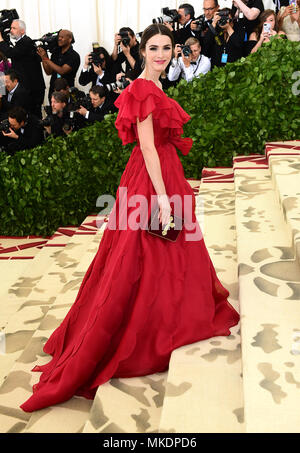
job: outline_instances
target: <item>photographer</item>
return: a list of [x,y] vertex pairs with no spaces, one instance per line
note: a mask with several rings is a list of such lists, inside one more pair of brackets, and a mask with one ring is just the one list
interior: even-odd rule
[[39,119],[35,116],[27,112],[21,107],[15,107],[9,111],[8,118],[8,128],[7,132],[2,130],[2,138],[0,142],[4,147],[6,152],[11,155],[14,155],[16,151],[31,149],[41,144],[44,140],[42,128],[39,123]]
[[[115,66],[115,72],[118,73],[123,72],[122,64],[125,63],[125,73],[131,69],[135,69],[141,73],[141,62],[139,54],[139,45],[134,34],[133,30],[127,27],[124,27],[120,29],[119,33],[115,35],[115,40],[113,52],[111,56],[114,62]],[[121,51],[120,53],[118,52],[119,46]]]
[[51,59],[49,58],[46,50],[41,47],[39,47],[37,51],[42,60],[43,67],[47,75],[51,75],[49,94],[49,101],[51,98],[52,93],[54,90],[54,84],[56,79],[63,76],[67,81],[70,87],[74,86],[76,74],[80,65],[80,56],[73,48],[72,43],[74,43],[74,38],[72,32],[68,30],[60,30],[58,37],[58,48],[52,52]]
[[243,56],[244,35],[240,27],[233,23],[232,14],[230,8],[224,8],[217,11],[214,15],[212,26],[208,31],[206,35],[206,55],[211,57],[211,62],[212,68],[216,66],[220,67],[224,66],[228,63],[236,61]]
[[86,87],[90,82],[93,86],[97,85],[102,86],[114,82],[116,78],[116,73],[114,69],[114,63],[111,57],[105,48],[99,46],[96,53],[95,49],[85,57],[85,62],[79,78],[79,84]]
[[[168,77],[170,81],[174,81],[179,79],[180,77],[184,79],[188,82],[190,82],[196,77],[200,74],[205,74],[211,70],[211,64],[209,58],[201,54],[201,49],[200,42],[195,38],[190,38],[186,41],[185,46],[181,46],[177,44],[175,48],[175,56],[169,69]],[[179,57],[180,53],[182,55]]]
[[[202,49],[204,48],[205,44],[205,37],[208,30],[211,26],[214,14],[216,13],[219,8],[218,0],[204,0],[203,5],[203,12],[204,14],[199,17],[197,21],[193,21],[191,24],[191,29],[195,34],[197,38],[200,42]],[[199,23],[197,26],[197,22]]]
[[163,23],[172,31],[174,36],[175,44],[179,44],[183,45],[188,38],[196,36],[195,32],[191,29],[191,24],[195,17],[195,12],[193,6],[189,4],[181,4],[178,10],[178,14],[180,17],[178,22],[183,27],[175,31],[174,31],[173,27],[168,21]]
[[10,37],[11,41],[14,41],[14,45],[10,42],[6,42],[3,38],[2,34],[0,32],[0,50],[6,57],[11,59],[12,63],[12,67],[20,76],[20,80],[25,89],[29,91],[31,102],[30,111],[41,118],[41,107],[44,101],[45,89],[45,84],[41,67],[41,61],[36,52],[36,48],[34,42],[26,34],[26,24],[20,20],[13,20],[10,31]]
[[105,87],[99,86],[95,86],[91,88],[89,93],[91,102],[91,107],[89,110],[81,105],[80,109],[76,111],[81,115],[90,123],[97,121],[103,121],[105,115],[112,113],[116,113],[117,109],[111,101],[107,98],[108,92]]
[[53,135],[54,137],[63,136],[71,132],[64,130],[64,126],[69,118],[69,114],[67,111],[68,98],[64,93],[60,92],[53,92],[51,98],[51,108],[49,109],[47,108],[49,113],[48,117],[42,122],[43,126],[47,133],[47,135]]
[[57,78],[59,79],[55,80],[54,87],[54,92],[59,92],[63,93],[67,97],[68,103],[68,105],[71,101],[71,97],[70,88],[66,79],[62,78]]
[[10,69],[5,74],[5,85],[7,94],[3,96],[0,95],[1,118],[7,117],[7,113],[11,108],[16,107],[22,107],[28,110],[29,104],[30,106],[29,92],[23,87],[19,81],[19,77],[14,70]]

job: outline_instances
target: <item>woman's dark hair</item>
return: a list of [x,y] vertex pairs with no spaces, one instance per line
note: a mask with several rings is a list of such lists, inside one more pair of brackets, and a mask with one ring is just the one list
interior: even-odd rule
[[127,27],[122,27],[119,31],[119,33],[126,32],[128,32],[131,37],[134,37],[135,35],[134,31],[131,28]]
[[254,31],[256,34],[258,40],[260,35],[261,35],[263,27],[263,25],[268,17],[272,15],[274,16],[275,22],[274,30],[278,33],[279,29],[277,17],[274,11],[270,9],[268,9],[264,11],[259,15],[259,21],[257,26]]
[[139,48],[140,54],[140,58],[142,59],[144,58],[142,52],[143,51],[145,51],[146,45],[147,43],[152,37],[158,35],[156,34],[164,35],[169,37],[171,41],[173,50],[173,55],[174,57],[174,53],[175,43],[173,34],[168,27],[162,24],[152,24],[145,29],[142,35],[142,36]]
[[106,65],[106,69],[108,70],[112,68],[113,64],[114,64],[112,59],[107,50],[103,47],[99,47],[98,49],[97,47],[97,53],[102,54],[103,54],[105,59]]

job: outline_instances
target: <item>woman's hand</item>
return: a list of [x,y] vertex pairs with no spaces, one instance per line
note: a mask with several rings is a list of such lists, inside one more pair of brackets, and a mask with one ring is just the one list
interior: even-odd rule
[[270,34],[267,32],[265,32],[263,31],[260,36],[259,43],[262,44],[264,42],[268,42],[269,40]]
[[170,205],[168,196],[165,194],[163,195],[158,195],[158,202],[160,210],[159,215],[159,221],[163,226],[168,225],[170,221],[171,211],[171,207]]

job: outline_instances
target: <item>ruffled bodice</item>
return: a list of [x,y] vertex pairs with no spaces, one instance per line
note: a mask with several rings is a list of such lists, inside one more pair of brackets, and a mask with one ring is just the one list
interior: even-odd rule
[[123,145],[136,142],[139,147],[139,140],[137,130],[137,118],[141,123],[152,113],[155,144],[158,147],[166,143],[171,143],[185,155],[189,153],[193,143],[192,139],[182,137],[183,131],[183,125],[188,122],[191,118],[180,106],[176,101],[170,98],[151,81],[138,78],[124,90],[115,103],[116,107],[120,110],[115,124]]

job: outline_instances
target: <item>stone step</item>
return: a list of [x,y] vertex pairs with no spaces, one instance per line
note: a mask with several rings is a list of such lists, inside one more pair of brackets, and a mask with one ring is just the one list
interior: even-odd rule
[[55,258],[65,247],[76,230],[73,226],[69,228],[59,229],[52,237],[47,239],[37,238],[3,238],[1,242],[5,245],[4,252],[6,250],[5,257],[8,261],[4,260],[3,253],[1,256],[1,262],[8,264],[12,264],[12,266],[7,266],[5,274],[2,274],[1,283],[0,308],[0,331],[3,331],[11,315],[15,313],[22,305],[31,293],[33,288],[43,276],[47,269]]
[[[168,375],[166,391],[159,431],[163,433],[177,432],[186,433],[244,432],[243,400],[241,371],[242,367],[241,362],[240,330],[239,325],[231,329],[231,335],[227,337],[217,337],[205,340],[195,344],[186,346],[175,351],[172,355]],[[232,181],[233,169],[205,169],[197,204],[197,217],[203,232],[205,242],[219,278],[230,293],[230,302],[239,312],[238,293],[238,280],[236,250],[235,221],[235,198],[234,185]]]
[[[72,239],[73,247],[68,251],[68,256],[72,261],[72,266],[64,269],[63,285],[58,286],[54,295],[55,287],[51,287],[51,279],[50,277],[48,291],[52,291],[52,305],[48,306],[43,318],[39,322],[33,334],[14,364],[0,389],[0,410],[1,426],[5,427],[4,432],[24,432],[25,428],[31,429],[27,424],[31,419],[31,414],[24,413],[19,407],[32,393],[32,387],[38,380],[39,373],[31,373],[32,368],[37,364],[42,365],[49,362],[50,357],[43,352],[43,346],[55,328],[58,327],[70,308],[76,297],[89,262],[85,257],[88,253],[91,257],[96,253],[102,231],[95,231],[95,227],[87,231],[85,227],[81,227]],[[76,406],[74,413],[80,415],[88,410],[90,402],[79,397],[81,410]],[[74,428],[73,420],[78,420],[72,416],[63,423],[59,423],[60,429],[70,425]],[[73,415],[72,408],[75,403],[71,401],[69,407]],[[39,416],[44,411],[38,411],[33,416]],[[48,428],[51,433],[51,424]],[[64,432],[77,432],[75,430]],[[35,425],[33,420],[30,424]],[[106,226],[102,224],[102,229]],[[39,432],[43,432],[42,428]]]
[[[300,265],[300,145],[299,148],[298,155],[294,154],[294,149],[292,155],[289,155],[286,149],[284,154],[280,155],[275,153],[269,156],[269,162],[272,180],[282,212],[284,219],[287,224],[290,236],[294,246],[295,257]],[[278,153],[279,149],[275,149]]]
[[[59,291],[68,281],[68,277],[80,260],[80,258],[84,252],[85,243],[88,243],[96,232],[95,228],[90,230],[90,232],[83,231],[81,226],[67,243],[63,244],[61,236],[55,239],[60,243],[52,243],[45,247],[45,251],[38,262],[32,268],[27,270],[20,279],[24,286],[16,288],[12,287],[7,300],[9,304],[13,303],[15,310],[11,315],[1,332],[2,340],[5,344],[3,348],[5,353],[0,355],[0,384],[1,384],[11,368],[24,349],[47,312],[54,301]],[[85,241],[81,240],[85,237]]]
[[300,402],[299,385],[300,379],[299,357],[295,353],[295,339],[300,330],[299,281],[300,270],[295,258],[293,244],[273,187],[267,159],[259,165],[254,165],[252,160],[235,160],[234,168],[236,197],[236,215],[240,302],[244,401],[246,432],[252,433],[289,432],[300,432],[300,413],[298,409]]

